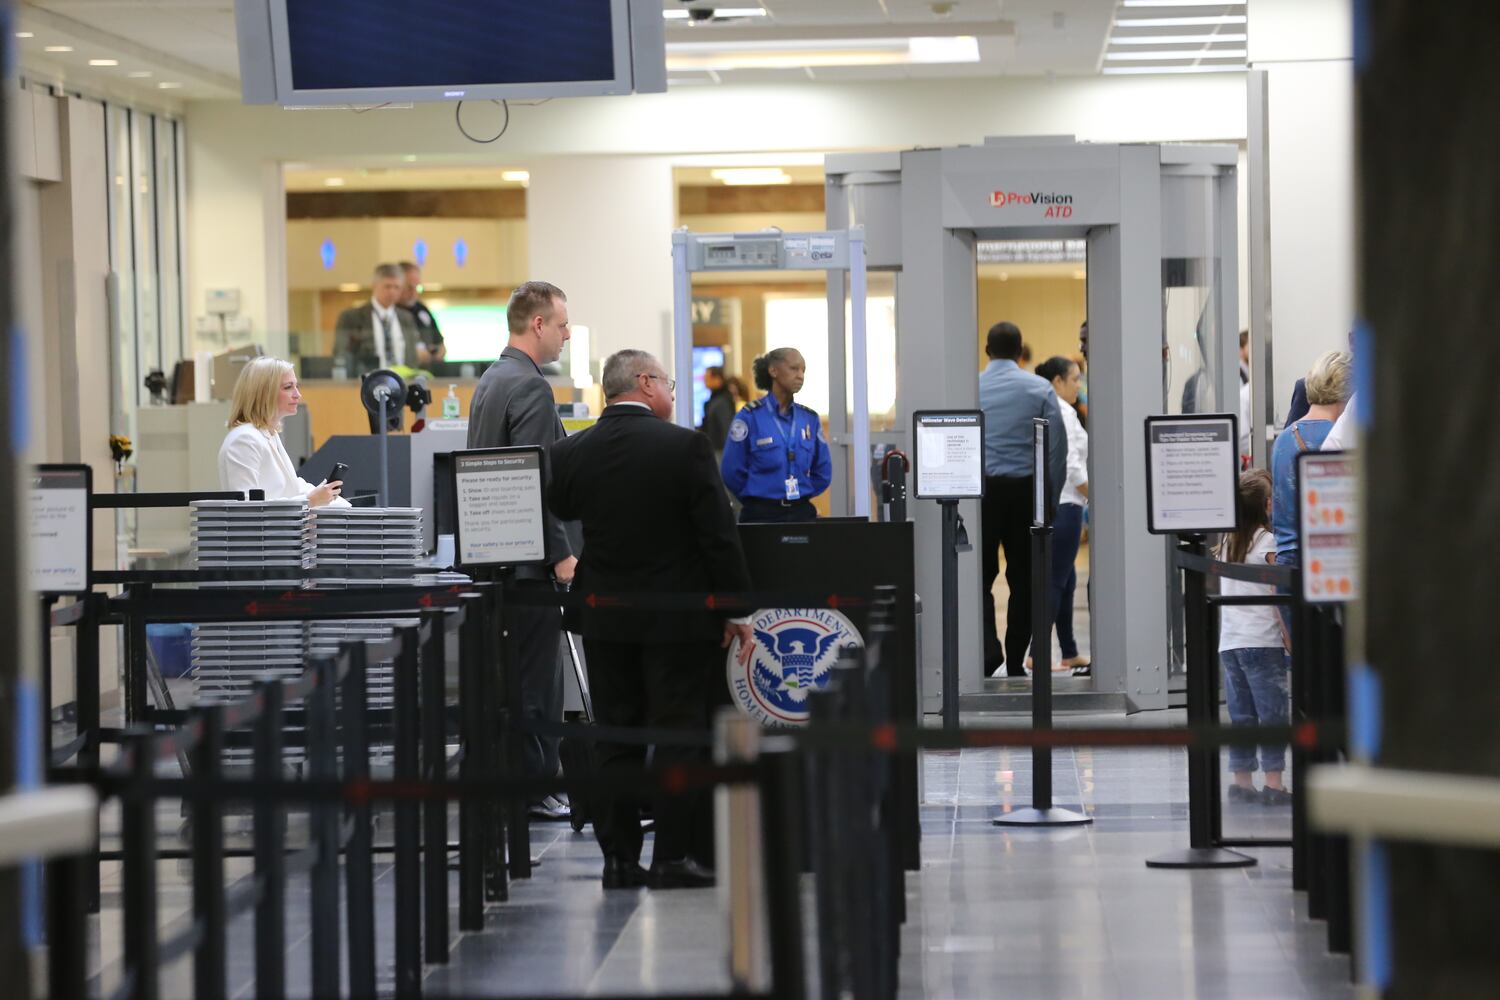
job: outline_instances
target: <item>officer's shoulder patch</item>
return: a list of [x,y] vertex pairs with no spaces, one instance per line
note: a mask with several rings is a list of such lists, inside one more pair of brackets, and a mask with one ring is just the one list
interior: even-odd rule
[[749,429],[748,424],[744,420],[737,418],[732,421],[729,433],[730,439],[735,442],[742,442],[748,437]]

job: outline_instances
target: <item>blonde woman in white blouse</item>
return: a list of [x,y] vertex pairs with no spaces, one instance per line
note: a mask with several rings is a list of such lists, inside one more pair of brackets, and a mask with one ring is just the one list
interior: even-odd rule
[[1088,438],[1075,409],[1080,389],[1080,369],[1078,363],[1057,355],[1037,366],[1034,373],[1050,381],[1056,394],[1068,439],[1066,474],[1054,523],[1051,575],[1051,606],[1058,639],[1060,658],[1053,670],[1070,670],[1079,675],[1087,675],[1091,668],[1089,660],[1079,654],[1073,628],[1073,606],[1076,584],[1076,558],[1080,546],[1084,512],[1088,495]]
[[296,414],[302,397],[292,364],[272,357],[257,357],[247,363],[237,379],[232,396],[229,430],[217,456],[221,489],[234,491],[263,490],[268,500],[305,498],[310,506],[350,505],[340,497],[342,483],[325,481],[315,486],[299,478],[280,437],[283,418]]

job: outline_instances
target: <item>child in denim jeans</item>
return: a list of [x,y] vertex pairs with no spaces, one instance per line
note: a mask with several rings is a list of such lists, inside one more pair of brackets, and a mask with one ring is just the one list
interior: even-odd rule
[[[1277,609],[1269,605],[1222,606],[1219,649],[1230,719],[1236,724],[1285,725],[1289,719],[1289,662]],[[1238,530],[1225,538],[1218,555],[1223,561],[1259,565],[1275,562],[1275,540],[1269,529],[1272,504],[1272,479],[1266,471],[1255,468],[1241,475],[1238,485]],[[1257,763],[1254,747],[1231,746],[1230,767],[1235,782],[1227,789],[1229,802],[1259,802],[1277,807],[1290,804],[1291,796],[1281,781],[1286,762],[1284,745],[1260,746],[1259,764],[1264,773],[1264,788],[1257,790],[1252,779]],[[1221,588],[1225,596],[1274,595],[1273,586],[1224,579]]]

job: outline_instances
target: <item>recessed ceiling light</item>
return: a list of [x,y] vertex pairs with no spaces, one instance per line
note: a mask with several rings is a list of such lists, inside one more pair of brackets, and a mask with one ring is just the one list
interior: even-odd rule
[[1105,61],[1141,61],[1207,59],[1243,59],[1247,57],[1247,49],[1197,49],[1195,50],[1149,51],[1110,52],[1105,55]]
[[508,182],[526,184],[529,182],[529,172],[525,170],[506,170],[501,172],[501,180]]
[[158,88],[164,90],[180,89],[183,85],[181,82],[170,82],[164,81],[159,83],[158,84]]
[[73,46],[59,45],[50,45],[44,47],[44,51],[48,53],[70,53],[74,51]]
[[141,79],[150,78],[154,74],[150,71],[137,70],[139,71],[131,71],[126,75],[130,78]]
[[1247,23],[1247,17],[1243,15],[1221,15],[1219,16],[1138,18],[1119,19],[1114,23],[1118,27],[1174,27],[1197,26],[1230,25],[1235,24],[1242,25]]
[[346,180],[342,177],[329,177],[324,179],[325,186],[330,187],[340,187],[345,186]]
[[90,66],[101,67],[111,67],[120,65],[117,59],[91,59],[87,62]]
[[1241,7],[1246,6],[1246,0],[1122,0],[1122,6],[1127,8],[1134,7],[1154,7],[1158,8],[1179,7]]
[[358,283],[341,283],[338,287],[339,292],[356,292],[360,291],[361,287]]
[[690,14],[686,9],[665,9],[663,12],[663,18],[669,20],[684,20],[689,18]]
[[1106,66],[1100,71],[1107,75],[1135,75],[1224,72],[1246,72],[1246,66],[1242,64],[1211,65],[1171,66]]
[[710,171],[710,176],[728,186],[789,185],[793,179],[779,167],[767,167],[765,168],[717,168]]
[[423,285],[423,291],[439,292],[443,291],[444,287],[442,283],[435,282],[433,283],[427,283]]
[[1240,33],[1236,34],[1225,33],[1221,34],[1181,35],[1146,35],[1110,37],[1110,45],[1149,45],[1232,43],[1243,43],[1247,41],[1247,35]]
[[751,8],[717,8],[713,11],[716,17],[723,18],[762,17],[767,16],[767,11],[759,6]]
[[418,158],[416,154],[408,154],[403,157],[403,161],[408,163],[412,162],[416,162]]
[[15,31],[15,37],[21,39],[29,39],[34,37],[34,33],[27,31]]

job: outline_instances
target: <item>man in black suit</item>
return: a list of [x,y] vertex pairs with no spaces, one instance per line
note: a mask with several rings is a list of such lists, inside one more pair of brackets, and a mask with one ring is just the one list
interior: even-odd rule
[[[557,361],[570,335],[566,295],[548,282],[532,281],[517,287],[508,305],[509,343],[481,379],[473,397],[466,443],[470,449],[528,445],[546,448],[566,436],[555,405],[552,388],[539,367]],[[561,653],[561,609],[526,607],[511,611],[510,628],[519,669],[523,716],[557,722],[562,720],[564,692]],[[515,575],[517,585],[549,589],[571,582],[577,562],[575,541],[569,537],[567,526],[549,515],[544,522],[549,566],[517,568]],[[555,737],[523,736],[523,769],[528,776],[554,777],[559,769],[558,742]],[[547,820],[566,820],[569,814],[562,802],[551,796],[531,804],[532,817]]]
[[[557,518],[581,520],[584,543],[573,589],[587,593],[731,592],[749,589],[748,570],[709,438],[670,423],[675,384],[654,356],[627,349],[609,357],[601,381],[607,405],[595,426],[552,446],[548,503]],[[738,636],[743,658],[751,656],[753,640],[748,619],[731,620],[711,611],[640,611],[584,607],[570,614],[570,628],[582,634],[596,719],[604,725],[708,731],[713,677],[722,677],[722,649]],[[656,839],[650,873],[639,867],[642,838],[636,805],[623,797],[603,804],[594,819],[595,832],[605,858],[604,887],[678,888],[712,885],[714,873],[694,860],[695,832],[706,823],[707,795],[664,797],[655,805]],[[600,743],[597,760],[602,774],[631,772],[644,764],[644,746]],[[656,746],[653,761],[659,765],[700,761],[705,754],[689,747]]]
[[409,261],[402,261],[399,265],[403,274],[403,290],[399,303],[402,308],[411,313],[416,323],[417,337],[416,352],[419,367],[425,368],[444,359],[446,352],[444,339],[434,316],[419,297],[422,289],[422,276],[420,266]]
[[397,306],[405,283],[401,269],[395,264],[380,264],[373,274],[371,300],[361,305],[344,310],[336,321],[334,356],[344,358],[351,376],[399,366],[414,367],[418,366],[416,325],[413,315]]

